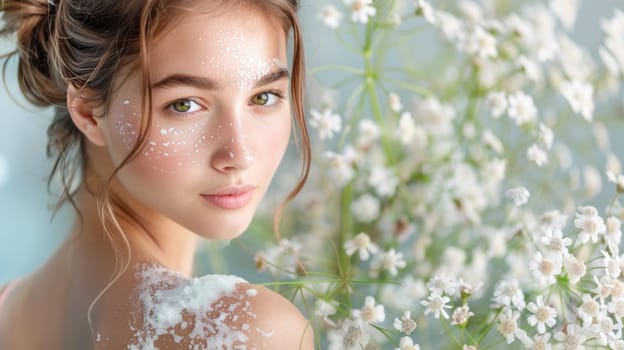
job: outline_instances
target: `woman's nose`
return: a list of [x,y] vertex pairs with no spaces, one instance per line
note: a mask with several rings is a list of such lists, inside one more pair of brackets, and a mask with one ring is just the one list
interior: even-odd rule
[[249,142],[248,136],[245,130],[244,124],[240,121],[233,121],[223,125],[219,125],[217,131],[218,137],[216,143],[216,147],[211,157],[211,163],[212,167],[221,172],[226,173],[246,170],[251,167],[255,159],[255,154]]

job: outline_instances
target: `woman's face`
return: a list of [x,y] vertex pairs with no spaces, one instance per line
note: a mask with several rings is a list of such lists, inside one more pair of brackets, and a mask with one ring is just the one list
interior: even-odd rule
[[[236,9],[215,14],[191,13],[155,42],[149,56],[152,86],[152,126],[145,146],[136,158],[120,171],[118,178],[122,188],[119,195],[145,219],[165,217],[196,233],[209,238],[233,238],[246,229],[282,158],[289,140],[291,124],[291,112],[288,94],[289,78],[287,66],[285,33],[279,21],[257,10]],[[141,81],[138,73],[133,73],[125,80],[112,98],[108,113],[103,120],[107,147],[114,165],[118,166],[136,143],[141,123]]]

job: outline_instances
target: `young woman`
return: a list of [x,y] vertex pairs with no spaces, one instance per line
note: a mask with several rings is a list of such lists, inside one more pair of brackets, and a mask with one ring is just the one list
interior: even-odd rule
[[[78,213],[72,233],[50,260],[33,274],[7,285],[0,293],[0,349],[313,349],[312,332],[303,315],[288,301],[272,291],[231,276],[191,277],[196,238],[230,239],[241,234],[248,226],[289,143],[293,115],[303,147],[303,170],[300,182],[288,199],[296,194],[305,180],[309,163],[309,143],[302,110],[303,54],[294,0],[147,0],[125,1],[95,0],[6,0],[2,1],[3,35],[17,35],[20,89],[34,105],[55,107],[55,115],[49,130],[49,152],[57,156],[52,175],[61,179],[65,189],[59,204],[71,203]],[[287,47],[292,33],[292,63],[287,60]]]

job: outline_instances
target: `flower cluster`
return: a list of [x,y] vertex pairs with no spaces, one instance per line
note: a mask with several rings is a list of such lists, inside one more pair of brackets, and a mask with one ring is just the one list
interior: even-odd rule
[[[358,54],[361,62],[314,68],[323,89],[311,92],[310,120],[315,162],[307,187],[285,213],[280,232],[293,235],[254,254],[258,269],[274,278],[279,291],[298,301],[314,324],[320,349],[429,349],[462,348],[574,349],[599,348],[624,349],[624,256],[621,252],[624,181],[620,161],[609,143],[609,133],[614,130],[622,113],[619,90],[624,73],[624,13],[618,10],[600,22],[603,36],[595,57],[571,38],[580,4],[578,0],[431,2],[424,0],[337,0],[319,9],[320,25],[326,25],[347,49]],[[269,215],[251,228],[268,227]]]

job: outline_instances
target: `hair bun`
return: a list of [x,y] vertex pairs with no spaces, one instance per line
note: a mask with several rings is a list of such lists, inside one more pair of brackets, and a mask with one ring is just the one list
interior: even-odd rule
[[20,87],[25,97],[32,103],[39,106],[62,105],[66,98],[66,90],[64,85],[51,69],[53,59],[50,55],[51,39],[54,33],[53,29],[54,23],[51,11],[54,7],[46,0],[5,0],[0,10],[4,24],[0,31],[0,35],[16,34],[17,50],[1,57],[9,58],[14,55],[19,56],[18,77]]

